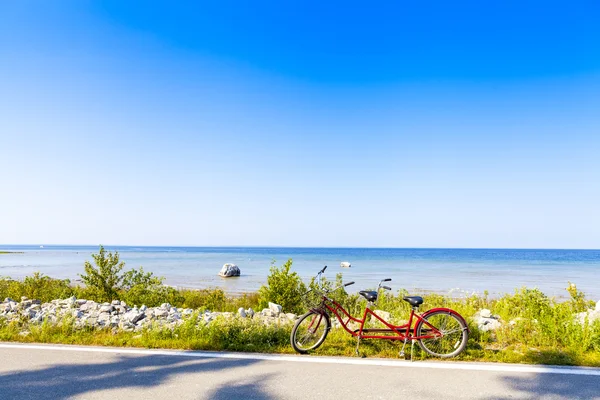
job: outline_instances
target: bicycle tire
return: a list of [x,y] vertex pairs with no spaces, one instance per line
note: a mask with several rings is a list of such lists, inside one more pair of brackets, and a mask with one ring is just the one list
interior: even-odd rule
[[424,315],[423,320],[419,320],[416,330],[416,335],[419,336],[425,334],[424,327],[428,328],[423,321],[426,321],[444,334],[440,337],[425,339],[419,339],[418,343],[422,350],[432,356],[443,358],[450,358],[459,355],[466,347],[468,340],[468,328],[463,318],[459,316],[456,312],[444,310],[439,310]]
[[[308,352],[317,348],[324,342],[331,328],[331,324],[329,316],[325,313],[318,313],[314,311],[310,311],[302,316],[295,323],[291,333],[290,340],[291,344],[295,351],[301,354],[307,354]],[[312,339],[317,339],[314,342],[310,341]],[[316,324],[316,328],[312,327]]]

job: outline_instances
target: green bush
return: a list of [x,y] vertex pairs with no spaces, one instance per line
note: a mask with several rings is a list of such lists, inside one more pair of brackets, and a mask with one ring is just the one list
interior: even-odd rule
[[120,298],[118,291],[124,275],[120,274],[126,263],[119,260],[119,253],[106,252],[103,246],[100,246],[99,254],[91,254],[97,267],[95,267],[88,261],[85,262],[85,273],[79,275],[86,286],[86,293],[91,298],[97,301],[109,301]]
[[267,307],[269,301],[281,305],[284,311],[298,313],[304,311],[303,296],[307,290],[299,275],[295,272],[291,272],[292,260],[290,259],[283,265],[279,268],[273,264],[270,269],[270,273],[267,279],[267,285],[263,285],[259,290],[260,302],[258,307]]
[[8,297],[18,301],[24,296],[33,299],[37,299],[43,302],[48,302],[54,299],[60,299],[69,297],[73,295],[75,290],[70,284],[68,279],[63,280],[51,278],[36,271],[32,276],[26,277],[23,281],[13,280],[9,278],[0,279],[0,294],[1,300]]
[[124,273],[122,286],[119,291],[119,297],[130,305],[145,305],[149,307],[157,306],[163,303],[169,303],[175,305],[179,305],[183,303],[183,296],[174,288],[163,285],[164,278],[160,277],[154,276],[152,272],[145,272],[141,266],[139,270],[133,269]]

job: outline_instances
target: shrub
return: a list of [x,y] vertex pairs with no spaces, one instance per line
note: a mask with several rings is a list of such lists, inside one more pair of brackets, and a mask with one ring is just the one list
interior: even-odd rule
[[131,305],[145,305],[151,307],[159,305],[163,303],[168,303],[178,305],[183,302],[183,296],[174,288],[163,285],[164,278],[160,277],[154,276],[152,272],[145,272],[141,266],[139,270],[133,269],[126,272],[123,277],[123,283],[119,293],[122,300]]
[[118,252],[113,253],[108,251],[108,255],[103,246],[100,246],[99,254],[91,254],[97,267],[95,267],[88,261],[85,262],[85,274],[79,274],[87,288],[87,292],[98,301],[110,301],[119,298],[118,291],[124,276],[120,274],[126,263],[119,260],[119,256]]
[[585,299],[585,295],[582,291],[578,290],[574,283],[569,282],[567,289],[570,295],[570,301],[571,307],[574,312],[582,312],[594,306],[594,302]]
[[7,297],[9,297],[17,301],[23,296],[33,299],[37,299],[43,302],[48,302],[54,299],[60,299],[72,296],[74,292],[74,288],[70,285],[70,281],[67,279],[64,280],[51,278],[36,271],[32,276],[28,276],[22,281],[13,280],[9,278],[0,279],[0,301]]
[[54,299],[62,299],[72,296],[74,292],[73,288],[70,284],[70,280],[66,279],[64,280],[54,279],[37,272],[30,276],[26,277],[22,283],[22,292],[21,296],[25,296],[31,299],[37,299],[43,302],[48,302]]
[[270,273],[267,279],[267,286],[263,285],[259,290],[260,302],[260,307],[265,307],[271,302],[281,305],[286,312],[294,312],[298,313],[304,310],[302,299],[307,290],[299,275],[295,272],[290,272],[293,260],[289,259],[284,265],[278,267],[273,264],[270,269]]

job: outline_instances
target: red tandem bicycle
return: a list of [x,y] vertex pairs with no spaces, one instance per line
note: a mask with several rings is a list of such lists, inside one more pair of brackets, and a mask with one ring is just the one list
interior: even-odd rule
[[[418,313],[418,308],[423,302],[423,298],[419,296],[407,296],[402,298],[411,305],[411,311],[407,323],[400,325],[394,325],[386,321],[372,310],[377,301],[380,289],[391,290],[391,288],[381,284],[391,281],[390,277],[380,281],[377,290],[370,291],[364,290],[358,293],[367,300],[367,306],[361,319],[354,317],[337,302],[327,295],[332,292],[356,283],[351,281],[331,290],[324,287],[322,277],[327,265],[315,276],[320,303],[299,318],[292,329],[291,338],[291,344],[295,351],[304,354],[316,349],[323,344],[331,328],[331,316],[335,316],[343,328],[357,339],[356,354],[359,355],[358,349],[361,339],[377,339],[402,341],[403,345],[399,355],[403,357],[406,344],[409,340],[411,344],[411,361],[413,344],[417,342],[421,349],[430,355],[443,358],[448,358],[457,356],[464,350],[467,344],[469,332],[468,326],[464,318],[457,312],[448,308],[433,308],[421,314]],[[369,315],[383,324],[386,328],[369,328],[365,327]]]

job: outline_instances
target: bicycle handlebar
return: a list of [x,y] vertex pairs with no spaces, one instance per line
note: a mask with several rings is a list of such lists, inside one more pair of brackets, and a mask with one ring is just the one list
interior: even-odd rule
[[349,282],[343,285],[345,287],[352,285],[356,282],[353,281],[351,282]]
[[382,288],[387,290],[391,290],[391,287],[386,286],[382,286]]
[[320,274],[324,273],[327,268],[326,264],[321,271],[318,273],[322,273]]
[[383,279],[382,282],[388,282],[392,280],[391,278],[385,278],[387,279]]

